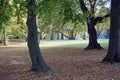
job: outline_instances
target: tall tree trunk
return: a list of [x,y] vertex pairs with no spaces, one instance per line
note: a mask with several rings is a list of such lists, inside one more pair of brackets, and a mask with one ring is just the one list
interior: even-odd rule
[[54,33],[53,28],[51,32],[50,40],[54,40]]
[[61,29],[60,34],[61,32],[61,40],[64,40],[64,35],[61,31],[63,31],[63,27],[62,25]]
[[61,32],[61,40],[64,40],[64,36]]
[[50,69],[44,61],[42,56],[40,50],[38,42],[37,28],[36,21],[36,15],[35,8],[36,10],[35,0],[27,0],[28,2],[27,8],[28,12],[27,19],[27,23],[26,21],[28,28],[28,46],[30,54],[30,57],[32,62],[32,66],[31,70],[37,72],[47,72],[49,69],[50,71]]
[[60,27],[58,27],[57,38],[58,41],[60,38]]
[[88,29],[89,39],[89,43],[87,47],[84,49],[99,49],[99,50],[103,49],[100,45],[97,40],[97,35],[94,22],[94,18],[93,17],[89,17],[91,18],[88,18],[87,24],[88,22],[87,26],[88,24]]
[[6,28],[4,26],[4,46],[7,46],[8,44],[6,33]]
[[83,40],[86,40],[86,34],[84,30],[83,33]]
[[70,29],[69,32],[69,40],[74,40],[75,39],[74,34],[74,29]]
[[110,62],[111,63],[116,62],[120,62],[120,0],[112,0],[111,3],[111,15],[110,20],[111,18],[110,24],[111,22],[110,27],[110,34],[109,45],[107,54],[103,60],[103,62]]

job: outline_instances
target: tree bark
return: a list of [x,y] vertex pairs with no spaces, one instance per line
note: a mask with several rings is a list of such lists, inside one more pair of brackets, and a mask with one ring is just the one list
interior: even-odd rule
[[86,38],[86,34],[84,30],[83,32],[83,40],[86,40],[85,36]]
[[4,40],[3,43],[4,41],[4,46],[7,46],[8,44],[8,42],[6,32],[6,28],[4,26],[4,33],[3,31],[4,35]]
[[85,49],[86,50],[90,49],[88,50],[92,49],[96,49],[101,50],[103,49],[100,45],[97,40],[97,33],[95,27],[95,23],[93,22],[95,22],[93,17],[90,16],[88,19],[87,23],[88,27],[89,40],[89,44],[88,45]]
[[75,40],[74,33],[74,29],[70,29],[69,32],[69,40]]
[[54,40],[54,33],[53,28],[51,32],[50,40]]
[[61,40],[64,40],[64,36],[61,32]]
[[35,4],[35,0],[27,0],[28,4],[27,7],[28,13],[27,18],[27,22],[26,23],[28,27],[28,46],[30,54],[30,56],[32,63],[31,71],[40,72],[38,73],[44,72],[46,72],[51,69],[47,66],[47,65],[43,59],[42,55],[41,54],[38,42],[37,28],[36,21],[36,14],[35,10],[36,6]]
[[63,31],[63,27],[62,25],[61,29],[60,34],[61,32],[61,40],[64,40],[64,35],[61,31]]
[[58,27],[57,38],[58,41],[60,38],[60,27]]
[[103,62],[107,62],[111,63],[116,62],[120,62],[120,14],[119,16],[120,12],[120,7],[119,3],[120,5],[120,0],[112,0],[111,3],[111,10],[110,25],[110,34],[109,45],[107,54],[103,60]]

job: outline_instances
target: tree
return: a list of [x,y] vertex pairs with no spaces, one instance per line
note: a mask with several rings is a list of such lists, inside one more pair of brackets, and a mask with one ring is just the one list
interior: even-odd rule
[[27,33],[26,28],[25,22],[26,18],[26,1],[22,0],[13,0],[12,4],[14,9],[14,15],[11,19],[11,26],[12,24],[11,29],[12,29],[10,33],[8,34],[11,34],[14,38],[17,37],[20,39],[25,39],[26,35],[26,31]]
[[9,0],[0,0],[0,27],[1,31],[4,36],[3,38],[4,44],[5,45],[7,45],[7,30],[6,27],[7,29],[6,24],[7,26],[10,22],[10,17],[11,19],[13,9],[11,5]]
[[88,2],[90,6],[90,10],[89,11],[85,4],[84,0],[79,0],[80,5],[81,9],[83,12],[87,17],[86,16],[87,20],[87,24],[89,37],[89,43],[87,47],[84,49],[99,49],[99,50],[103,49],[99,43],[97,41],[97,35],[96,31],[95,26],[98,22],[102,22],[103,19],[110,16],[110,14],[107,14],[101,17],[102,16],[98,17],[95,17],[95,7],[97,0],[88,0]]
[[103,62],[107,62],[111,63],[116,62],[120,62],[120,14],[119,16],[120,12],[120,7],[119,3],[120,5],[120,0],[111,0],[111,10],[110,25],[110,37],[108,50],[107,54],[103,60]]
[[65,31],[67,31],[67,35],[63,35],[65,36],[70,40],[74,40],[76,36],[77,32],[78,34],[77,30],[81,31],[79,30],[81,30],[81,26],[78,27],[80,28],[77,27],[79,23],[83,23],[84,18],[83,14],[80,13],[80,9],[78,3],[77,5],[77,0],[65,0],[64,2],[63,0],[62,6],[63,4],[62,9],[61,11],[64,16],[63,21],[64,28],[65,26],[67,30]]
[[[43,0],[39,2],[39,5],[42,5],[40,6],[38,6],[38,15],[39,13],[38,18],[40,18],[42,21],[43,26],[45,24],[47,28],[50,27],[51,27],[50,30],[52,34],[54,30],[54,34],[56,31],[59,37],[60,36],[59,33],[61,33],[61,39],[63,39],[63,35],[64,35],[63,31],[65,27],[66,24],[69,23],[74,23],[79,22],[81,21],[77,21],[81,19],[82,21],[82,18],[78,18],[78,11],[79,13],[78,8],[79,5],[77,4],[77,0],[54,0],[46,1],[48,0]],[[69,30],[70,34],[71,35],[66,35],[66,37],[68,37],[70,39],[74,39],[73,36],[72,36],[75,31],[71,30]],[[80,17],[83,15],[79,15]]]
[[27,23],[26,21],[28,28],[28,46],[29,50],[32,63],[32,67],[31,70],[37,72],[47,72],[49,69],[50,71],[50,69],[43,59],[43,58],[40,51],[38,41],[37,29],[36,20],[36,7],[35,0],[27,0],[27,10],[28,10],[27,14],[28,12],[27,17]]

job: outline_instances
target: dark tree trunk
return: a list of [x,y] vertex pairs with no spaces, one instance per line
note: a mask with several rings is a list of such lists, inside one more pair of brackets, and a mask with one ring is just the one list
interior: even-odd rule
[[116,62],[120,62],[120,0],[112,0],[111,3],[111,15],[110,20],[111,18],[110,24],[111,22],[110,27],[110,34],[109,45],[107,54],[103,60],[103,62],[107,62],[111,63]]
[[92,49],[96,49],[100,50],[103,49],[100,45],[97,40],[97,35],[95,27],[94,19],[95,18],[92,17],[88,18],[87,25],[88,25],[88,29],[89,39],[89,43],[87,47],[85,48],[86,50],[89,49],[89,50]]
[[83,35],[83,40],[86,40],[86,35],[84,30]]
[[6,28],[4,26],[4,46],[7,46],[8,44],[6,33]]
[[61,40],[64,40],[64,36],[65,35],[61,34]]
[[39,33],[40,39],[41,41],[42,39],[42,32]]
[[[61,40],[64,40],[64,36],[62,32],[60,32],[61,34]],[[62,31],[63,29],[63,25],[61,29]]]
[[74,29],[70,29],[69,32],[69,40],[74,40],[75,39],[74,36]]
[[59,36],[60,32],[60,26],[58,29],[57,36],[57,40],[61,39],[60,38],[60,34]]
[[50,40],[54,40],[54,31],[52,29],[51,33]]
[[27,21],[26,23],[28,27],[28,46],[30,54],[30,57],[32,62],[32,66],[31,70],[37,72],[47,72],[49,69],[50,71],[50,69],[44,61],[42,56],[40,50],[38,42],[37,28],[36,21],[36,15],[35,8],[36,8],[35,4],[35,0],[26,0],[28,1],[27,10],[28,10]]

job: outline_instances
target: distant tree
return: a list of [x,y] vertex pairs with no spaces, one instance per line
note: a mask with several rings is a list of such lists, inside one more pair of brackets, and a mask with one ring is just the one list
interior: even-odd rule
[[[82,31],[83,29],[81,28],[85,25],[83,25],[86,19],[85,20],[85,16],[81,13],[79,3],[78,5],[78,0],[65,0],[64,2],[63,0],[62,6],[63,4],[62,10],[63,11],[61,11],[64,16],[63,21],[64,26],[63,30],[64,28],[69,29],[65,31],[69,31],[67,33],[69,34],[65,35],[63,36],[65,36],[70,40],[74,40],[77,34],[78,33]],[[65,34],[65,32],[63,32],[61,33]],[[80,25],[81,23],[82,25]],[[85,27],[84,28],[85,30]]]
[[111,63],[116,62],[120,62],[120,14],[119,16],[120,12],[120,0],[111,0],[111,10],[110,25],[110,34],[109,45],[107,54],[103,60],[103,62],[107,62]]
[[38,1],[37,6],[37,11],[38,15],[37,18],[41,20],[41,26],[39,27],[40,29],[40,33],[44,32],[51,35],[49,36],[50,38],[48,39],[53,40],[54,40],[55,37],[54,37],[56,30],[57,28],[58,30],[58,28],[62,22],[62,16],[64,16],[60,14],[60,6],[61,6],[59,2],[60,1],[54,0],[48,0],[50,1],[46,0],[40,0],[42,1]]
[[11,29],[12,29],[10,33],[12,35],[14,36],[12,37],[19,37],[21,39],[22,38],[23,39],[24,37],[24,40],[27,32],[26,31],[25,18],[26,20],[26,1],[22,0],[13,0],[12,4],[14,9],[14,15],[11,19],[11,26],[12,24]]
[[36,72],[40,72],[38,73],[42,72],[46,72],[51,69],[47,66],[47,65],[43,59],[42,54],[41,56],[41,52],[39,48],[38,39],[37,31],[36,18],[36,7],[35,0],[27,0],[27,11],[28,9],[27,16],[27,23],[26,21],[28,28],[28,46],[29,50],[32,63],[32,67],[31,70]]
[[[73,27],[75,28],[73,29],[72,30],[73,26],[71,26],[71,29],[65,31],[64,28],[65,30],[67,26],[65,26],[67,23],[69,27],[69,24],[68,23],[72,24],[72,23],[76,25],[77,24],[80,22],[83,22],[83,14],[82,16],[79,12],[79,4],[77,4],[77,0],[53,0],[47,1],[48,0],[44,0],[40,1],[37,7],[38,7],[38,19],[41,19],[42,23],[42,26],[43,24],[44,28],[48,28],[44,30],[49,30],[51,33],[51,39],[53,39],[53,33],[57,32],[57,33],[59,37],[57,38],[58,40],[60,36],[59,33],[61,34],[61,38],[59,39],[63,39],[63,36],[65,36],[69,39],[74,39],[73,33],[74,35],[76,31],[73,30],[76,30],[77,27]],[[69,34],[65,35],[66,32],[67,34],[69,30]],[[79,30],[81,29],[80,27]],[[41,26],[40,28],[42,28]]]
[[7,42],[7,36],[8,26],[6,25],[9,25],[11,16],[13,15],[13,10],[12,5],[10,1],[11,0],[0,0],[0,30],[3,35],[2,40],[3,38],[4,45],[7,45],[8,40]]
[[[97,1],[103,1],[101,0],[87,0],[87,1],[85,0],[79,0],[80,6],[82,11],[86,16],[88,29],[89,39],[89,43],[87,47],[84,49],[99,49],[99,50],[103,49],[99,43],[98,43],[97,39],[97,35],[96,31],[95,26],[97,23],[102,22],[103,19],[110,16],[110,14],[107,14],[103,16],[97,16],[96,18],[95,13],[95,11],[96,7],[95,9],[96,3],[100,3]],[[88,2],[89,6],[89,7],[87,7],[88,5],[85,4],[85,2],[86,1],[87,4]]]

